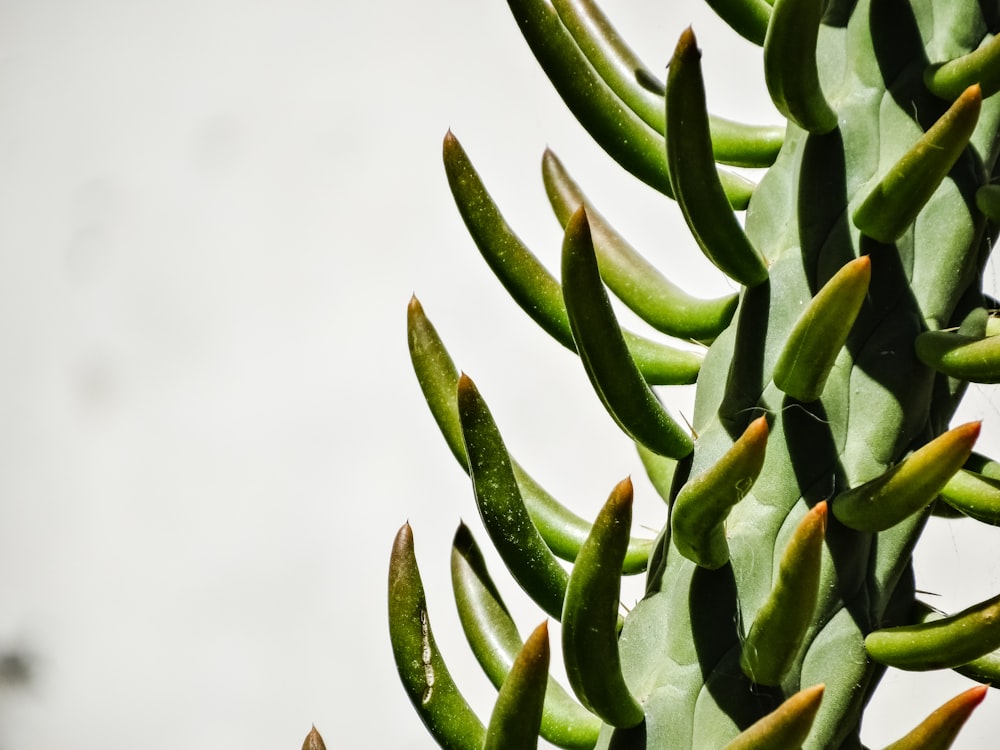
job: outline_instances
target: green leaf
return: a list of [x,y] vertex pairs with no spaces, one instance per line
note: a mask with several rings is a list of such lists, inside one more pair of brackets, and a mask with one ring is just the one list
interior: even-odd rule
[[548,614],[558,621],[561,615],[568,576],[542,540],[525,507],[502,439],[490,412],[471,379],[462,374],[458,384],[458,408],[476,500],[483,523],[495,547],[514,578],[529,596]]
[[[481,552],[467,527],[462,523],[455,535],[451,559],[452,582],[462,627],[474,654],[491,682],[498,688],[503,683],[523,645],[516,626],[490,576]],[[590,750],[596,743],[601,724],[599,719],[575,702],[551,676],[546,691],[540,731],[542,737],[560,747],[575,750]]]
[[313,726],[304,741],[302,748],[302,750],[326,750],[325,745],[321,736],[314,726]]
[[918,335],[915,341],[915,349],[918,357],[923,363],[937,371],[958,379],[979,383],[1000,383],[1000,335],[972,336],[944,331],[927,331]]
[[[571,112],[599,145],[622,166],[638,178],[668,196],[672,196],[662,136],[644,122],[622,102],[601,78],[579,48],[547,0],[508,0],[508,4],[524,37],[542,68]],[[753,190],[753,183],[737,175],[724,171],[720,176],[730,203],[737,211],[746,208]]]
[[949,701],[936,710],[918,726],[904,737],[887,746],[884,750],[948,750],[974,709],[980,704],[985,697],[987,690],[986,686],[978,686],[969,689]]
[[823,134],[834,130],[838,123],[838,116],[827,101],[820,84],[817,63],[817,41],[822,18],[827,5],[826,0],[775,0],[763,47],[765,81],[772,100],[778,110],[801,128],[811,133]]
[[981,422],[970,422],[951,429],[920,448],[894,467],[875,479],[839,494],[833,499],[832,512],[840,522],[853,529],[871,532],[883,531],[926,508],[967,460],[980,433]]
[[948,481],[940,493],[941,498],[947,505],[976,520],[995,526],[1000,525],[1000,481],[982,475],[962,468]]
[[826,502],[819,502],[801,520],[783,554],[774,585],[768,597],[756,614],[752,625],[741,647],[740,665],[744,673],[758,685],[779,686],[794,667],[808,630],[812,626],[818,595],[827,511]]
[[563,293],[579,355],[591,382],[609,413],[626,434],[655,452],[673,458],[680,458],[691,452],[693,445],[689,436],[673,419],[643,380],[628,352],[623,337],[601,281],[585,210],[581,206],[567,224],[563,249]]
[[774,370],[773,381],[780,390],[799,401],[810,402],[820,398],[827,380],[852,328],[867,294],[871,276],[871,264],[868,256],[862,256],[847,263],[825,284],[811,301],[796,322],[783,347]]
[[515,748],[529,750],[536,749],[542,715],[542,708],[548,679],[549,649],[547,623],[543,622],[534,630],[525,643],[500,689],[488,727],[483,750],[508,750]]
[[412,534],[409,524],[404,524],[396,535],[390,560],[388,593],[389,631],[394,658],[402,683],[411,702],[430,733],[444,750],[481,750],[485,737],[485,729],[455,685],[434,639],[427,610],[425,595],[414,552]]
[[898,626],[874,631],[865,638],[865,648],[870,657],[881,664],[909,671],[922,671],[960,667],[1000,647],[1000,596],[996,596],[953,615],[912,625]]
[[[666,130],[663,85],[626,44],[601,9],[591,0],[554,0],[553,5],[566,29],[600,77],[623,103],[659,134],[664,135]],[[709,115],[715,161],[742,167],[767,167],[774,163],[783,141],[784,127],[748,125]],[[753,24],[758,28],[762,42],[770,9],[762,0],[712,0],[712,5],[728,6],[736,12],[729,17],[740,15],[738,6],[748,6],[750,12],[735,20]],[[722,14],[727,8],[715,8]]]
[[717,569],[729,562],[729,547],[725,537],[725,523],[730,511],[751,489],[763,466],[769,430],[766,417],[759,417],[750,423],[739,438],[713,466],[689,481],[681,489],[674,503],[671,518],[672,539],[680,554],[707,569]]
[[[539,326],[571,351],[576,349],[559,283],[512,231],[500,213],[457,139],[450,132],[445,136],[443,152],[446,171],[453,196],[469,231],[485,260],[514,300]],[[702,359],[699,353],[681,350],[652,341],[628,332],[623,332],[627,347],[647,382],[654,384],[690,384],[696,379]]]
[[[433,325],[427,318],[419,301],[414,296],[408,307],[408,337],[411,360],[425,399],[446,442],[461,467],[468,473],[468,461],[458,413],[457,392],[459,373]],[[591,529],[591,524],[573,513],[543,489],[517,462],[511,459],[512,468],[527,511],[547,546],[562,559],[573,561]],[[645,571],[653,540],[634,538],[630,542],[623,568],[625,574],[635,574]]]
[[924,81],[929,90],[937,96],[948,101],[956,100],[970,85],[977,84],[982,88],[982,98],[987,98],[1000,91],[1000,36],[987,37],[976,50],[948,61],[932,65],[925,71]]
[[727,199],[714,167],[699,53],[693,32],[689,27],[681,35],[669,67],[666,92],[667,131],[666,150],[672,188],[691,233],[708,259],[731,278],[746,286],[754,286],[766,280],[768,275],[766,263],[759,251],[753,247],[735,216],[729,208]]
[[561,226],[565,227],[573,213],[583,204],[586,208],[602,279],[616,296],[645,321],[662,332],[683,339],[711,341],[729,325],[737,305],[737,295],[707,300],[693,297],[664,277],[658,269],[636,251],[599,213],[568,174],[556,156],[547,148],[542,162],[543,176],[547,194]]
[[976,192],[975,199],[977,208],[988,218],[994,222],[1000,222],[1000,185],[990,184],[981,186]]
[[904,233],[933,194],[965,149],[977,124],[982,105],[981,90],[977,84],[966,89],[951,106],[889,170],[856,209],[853,215],[853,224],[865,234],[882,243],[893,243]]
[[824,695],[824,685],[817,685],[802,690],[788,698],[776,709],[756,722],[738,735],[735,739],[724,746],[723,750],[787,750],[801,746],[808,736]]
[[640,444],[636,443],[637,451],[646,473],[651,483],[663,501],[669,504],[672,485],[678,462],[674,459],[667,458],[650,451]]
[[616,727],[632,727],[642,722],[644,715],[642,707],[630,693],[622,673],[617,639],[620,586],[619,571],[631,524],[632,484],[627,478],[616,486],[595,521],[593,530],[584,545],[571,573],[562,620],[562,642],[565,667],[570,684],[580,701],[607,723]]

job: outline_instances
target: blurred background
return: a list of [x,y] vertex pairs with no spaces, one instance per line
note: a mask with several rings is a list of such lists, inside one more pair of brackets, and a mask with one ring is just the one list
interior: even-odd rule
[[[654,533],[664,516],[632,450],[594,399],[580,365],[516,309],[479,258],[453,207],[440,163],[440,139],[452,127],[518,233],[554,268],[561,238],[540,186],[539,158],[549,144],[607,217],[678,282],[703,295],[717,295],[732,287],[700,257],[673,204],[624,176],[576,125],[539,71],[503,2],[368,3],[233,0],[0,0],[0,750],[298,748],[313,722],[333,747],[431,748],[398,683],[388,646],[385,595],[388,549],[399,525],[411,521],[437,639],[475,708],[487,717],[493,692],[462,642],[447,575],[450,539],[461,517],[482,540],[468,482],[441,440],[416,387],[406,352],[405,306],[415,291],[452,352],[487,397],[512,452],[555,495],[590,517],[622,476],[637,475],[637,521]],[[755,122],[778,122],[762,85],[759,52],[720,24],[702,3],[607,2],[606,10],[654,71],[662,71],[681,28],[693,22],[702,45],[711,110]],[[1000,590],[996,537],[978,539],[961,523],[936,523],[920,553],[918,581],[942,608],[958,608]],[[966,684],[961,678],[889,675],[864,735],[875,747],[894,739]],[[1000,700],[991,694],[956,747],[985,748],[1000,725]],[[963,416],[987,419],[983,450],[997,452],[998,400],[991,390],[975,390]],[[494,572],[525,633],[540,620],[491,556]],[[691,393],[678,389],[663,393],[672,409],[690,414]]]

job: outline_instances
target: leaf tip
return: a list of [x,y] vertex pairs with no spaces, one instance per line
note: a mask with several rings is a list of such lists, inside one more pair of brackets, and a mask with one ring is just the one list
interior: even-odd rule
[[302,746],[302,750],[326,750],[324,742],[320,734],[314,725],[313,725]]

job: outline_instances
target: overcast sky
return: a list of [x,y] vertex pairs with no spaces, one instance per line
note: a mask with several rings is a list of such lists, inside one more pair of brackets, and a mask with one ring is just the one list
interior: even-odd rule
[[[371,3],[228,0],[0,0],[0,602],[0,649],[27,653],[32,677],[25,687],[0,687],[1,750],[297,748],[314,722],[333,747],[426,748],[432,746],[397,683],[386,632],[385,583],[389,546],[399,524],[411,520],[436,634],[478,712],[487,717],[493,693],[462,643],[447,580],[450,538],[461,517],[477,528],[468,480],[455,465],[422,402],[406,355],[404,307],[415,291],[461,367],[471,374],[489,402],[511,449],[543,484],[591,516],[617,480],[641,470],[632,450],[593,397],[578,362],[539,332],[506,297],[466,237],[447,190],[440,162],[441,138],[452,127],[517,230],[554,267],[560,233],[546,206],[538,169],[542,149],[549,144],[608,217],[672,277],[703,295],[732,289],[698,254],[670,203],[626,177],[581,133],[537,69],[502,1]],[[662,71],[680,30],[693,21],[701,42],[712,110],[758,122],[779,121],[763,93],[758,52],[718,24],[697,0],[682,3],[614,2],[606,8],[654,71]],[[1000,559],[950,525],[932,529],[941,562],[922,566],[917,579],[951,608],[1000,590]],[[873,745],[888,742],[963,686],[963,681],[920,676],[886,683],[867,736]],[[956,748],[980,748],[995,733],[996,697],[991,695]],[[652,528],[662,522],[662,504],[639,482],[637,519]],[[986,391],[966,411],[985,419],[993,446],[1000,414]],[[541,618],[503,582],[524,633]],[[683,412],[691,394],[667,393],[664,398]]]

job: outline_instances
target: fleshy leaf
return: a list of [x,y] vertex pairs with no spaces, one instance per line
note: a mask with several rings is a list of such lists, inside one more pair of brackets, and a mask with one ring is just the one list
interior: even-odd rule
[[742,645],[740,663],[744,673],[757,684],[779,686],[793,668],[807,632],[813,621],[818,594],[827,511],[826,502],[820,502],[807,513],[797,527],[782,557],[774,585],[766,601],[757,613]]
[[996,335],[977,337],[944,331],[926,331],[917,336],[915,343],[916,352],[921,361],[930,367],[951,377],[978,383],[1000,383],[1000,336]]
[[489,410],[471,379],[463,373],[458,382],[458,408],[477,505],[484,525],[495,547],[514,578],[529,596],[548,614],[557,621],[561,615],[568,576],[541,538],[524,505],[503,441]]
[[409,524],[404,524],[395,537],[390,561],[388,599],[390,640],[398,672],[409,699],[428,730],[441,747],[447,750],[481,750],[485,736],[485,728],[459,691],[453,680],[434,639],[427,610],[424,590],[414,553],[412,533]]
[[887,746],[884,750],[948,750],[974,709],[980,704],[985,697],[987,690],[986,686],[978,686],[969,689],[949,701],[937,709],[917,727],[901,739]]
[[826,133],[837,127],[838,117],[825,98],[820,82],[817,65],[817,42],[820,25],[827,4],[826,0],[775,0],[763,46],[765,81],[772,100],[778,110],[789,119],[808,132],[820,134]]
[[893,243],[906,231],[964,151],[975,129],[982,106],[982,95],[979,85],[972,85],[961,94],[947,111],[931,127],[887,172],[853,213],[853,222],[863,233],[882,243]]
[[[545,0],[507,0],[521,32],[542,68],[571,112],[599,145],[623,167],[644,182],[667,195],[672,195],[661,135],[645,123],[620,100],[596,72],[560,20],[554,8]],[[746,208],[753,191],[753,184],[744,178],[725,171],[720,176],[731,205],[738,210]]]
[[669,67],[666,94],[667,122],[666,149],[673,192],[693,236],[708,259],[731,278],[746,286],[754,286],[766,280],[768,275],[766,262],[760,252],[753,247],[735,216],[728,208],[725,192],[715,172],[700,62],[700,55],[693,32],[690,27],[681,34]]
[[[453,196],[469,232],[487,263],[515,301],[539,326],[572,352],[576,349],[559,283],[515,234],[503,218],[457,139],[449,132],[445,137],[443,149],[445,166]],[[696,352],[680,350],[627,332],[623,334],[628,349],[647,382],[654,384],[687,384],[694,381],[700,368],[701,356]]]
[[680,553],[700,566],[711,569],[720,568],[729,561],[729,548],[725,538],[724,524],[732,507],[748,493],[759,474],[763,465],[769,431],[766,417],[759,417],[753,421],[725,454],[709,469],[684,485],[675,500],[671,517],[672,539]]
[[593,386],[610,414],[626,434],[658,454],[679,459],[691,452],[693,445],[689,436],[673,419],[643,380],[628,353],[619,327],[601,280],[585,210],[580,207],[567,224],[563,249],[563,293],[579,355]]
[[905,670],[918,671],[960,667],[1000,647],[1000,595],[950,616],[916,624],[886,628],[872,632],[865,638],[865,647],[870,657],[879,663]]
[[616,727],[632,727],[642,722],[644,715],[642,707],[631,694],[622,675],[617,636],[620,587],[619,570],[631,524],[632,484],[627,478],[616,486],[594,523],[594,529],[583,547],[571,574],[562,621],[562,640],[564,661],[569,682],[580,701],[607,723]]
[[731,322],[737,303],[736,295],[715,299],[699,299],[688,294],[667,279],[645,258],[638,253],[595,209],[552,152],[546,149],[542,164],[546,191],[561,226],[565,227],[572,215],[581,205],[585,205],[602,279],[616,296],[645,321],[662,332],[677,338],[710,341],[720,334]]
[[[468,473],[468,461],[458,413],[457,392],[459,373],[433,325],[426,316],[419,301],[414,296],[408,307],[408,337],[411,360],[425,399],[446,442],[461,467]],[[591,529],[591,524],[573,513],[547,492],[515,461],[511,459],[512,468],[527,511],[546,544],[557,556],[569,561],[573,561]],[[645,571],[653,540],[634,538],[630,542],[623,569],[625,574],[635,574]]]
[[927,507],[968,459],[980,431],[981,422],[970,422],[954,428],[932,440],[877,478],[837,495],[832,504],[832,512],[840,522],[856,530],[873,532],[885,530]]
[[[474,654],[491,682],[498,688],[504,681],[523,645],[516,626],[488,572],[485,561],[468,528],[463,523],[455,534],[451,560],[452,581],[458,610],[463,629]],[[600,720],[575,702],[551,676],[546,691],[540,731],[542,737],[560,747],[575,750],[590,750],[596,742],[601,724]]]
[[483,750],[508,750],[512,748],[523,748],[529,750],[536,748],[542,716],[542,708],[546,690],[550,654],[547,623],[543,622],[531,634],[520,651],[500,689],[487,730]]
[[788,698],[776,709],[749,727],[721,750],[785,750],[801,746],[807,737],[820,706],[824,692],[823,684],[804,689]]

